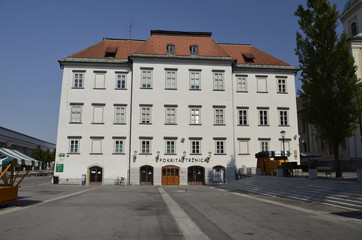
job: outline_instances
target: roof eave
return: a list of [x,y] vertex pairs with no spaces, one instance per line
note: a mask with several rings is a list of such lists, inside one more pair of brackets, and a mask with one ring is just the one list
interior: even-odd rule
[[223,61],[227,61],[236,62],[236,59],[234,59],[230,57],[218,57],[200,56],[189,56],[171,55],[164,55],[146,54],[134,54],[129,56],[131,57],[129,58],[150,58],[169,59],[178,59],[197,60],[210,60]]
[[236,64],[235,67],[243,70],[247,69],[258,70],[270,70],[287,71],[295,73],[297,73],[300,69],[296,67],[290,65],[286,66],[280,65],[267,65],[249,64]]
[[59,60],[58,61],[61,66],[64,66],[64,64],[68,64],[79,63],[85,64],[90,63],[95,64],[93,63],[102,64],[128,64],[130,60],[126,59],[107,59],[89,58],[64,58]]

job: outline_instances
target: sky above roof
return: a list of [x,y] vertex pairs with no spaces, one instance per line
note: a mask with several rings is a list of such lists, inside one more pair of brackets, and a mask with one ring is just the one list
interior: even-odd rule
[[[181,1],[167,0],[135,0],[131,1],[111,0],[89,0],[85,1],[77,0],[64,0],[60,2],[53,0],[0,0],[0,97],[1,109],[0,126],[44,140],[55,143],[57,134],[62,74],[58,60],[98,43],[104,38],[140,39],[145,40],[149,38],[151,30],[161,30],[211,32],[213,40],[218,43],[236,43],[249,44],[294,66],[298,66],[298,60],[295,54],[295,36],[298,29],[297,18],[293,15],[299,4],[305,4],[307,0],[280,0],[276,1],[264,0],[247,1],[233,0],[185,0]],[[338,12],[342,13],[346,0],[330,0],[337,5]],[[342,32],[341,22],[337,31]],[[297,79],[297,89],[301,84]]]

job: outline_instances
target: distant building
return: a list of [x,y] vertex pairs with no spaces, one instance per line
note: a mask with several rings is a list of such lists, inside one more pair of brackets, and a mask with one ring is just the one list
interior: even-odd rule
[[55,149],[56,145],[24,134],[5,128],[0,126],[0,147],[2,147],[17,150],[27,155],[30,155],[39,145],[43,151],[46,151],[48,148],[52,153]]
[[[355,64],[357,67],[356,75],[360,80],[362,75],[362,0],[348,0],[345,5],[344,10],[340,18],[344,28],[344,32],[347,34],[351,49],[351,53],[355,60]],[[317,138],[315,128],[301,119],[299,114],[298,120],[300,139],[300,152],[308,152],[317,153],[322,156],[318,159],[320,166],[334,166],[334,157],[333,146],[329,145],[322,140]],[[344,171],[352,171],[362,167],[362,120],[360,116],[358,128],[352,137],[346,139],[345,143],[340,148],[341,159],[343,160]],[[301,99],[297,99],[298,113],[302,111]]]
[[87,184],[114,184],[117,178],[124,177],[127,183],[136,184],[174,185],[201,184],[230,181],[235,178],[235,172],[244,167],[256,167],[255,153],[262,151],[281,151],[283,146],[280,131],[286,131],[285,149],[291,153],[290,159],[299,162],[299,152],[295,88],[295,78],[296,68],[250,45],[236,44],[217,44],[211,37],[211,32],[186,32],[153,30],[148,40],[136,40],[106,39],[88,48],[59,61],[63,71],[63,75],[58,132],[55,176],[59,176],[59,184],[80,184],[82,175],[87,175]]

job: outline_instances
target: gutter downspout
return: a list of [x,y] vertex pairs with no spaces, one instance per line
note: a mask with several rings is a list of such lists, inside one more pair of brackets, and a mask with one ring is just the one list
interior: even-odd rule
[[130,62],[131,76],[131,81],[130,98],[130,119],[129,138],[129,158],[128,175],[128,185],[130,185],[130,174],[131,162],[132,156],[131,152],[132,132],[132,124],[133,118],[132,120],[133,100],[133,66],[132,62]]

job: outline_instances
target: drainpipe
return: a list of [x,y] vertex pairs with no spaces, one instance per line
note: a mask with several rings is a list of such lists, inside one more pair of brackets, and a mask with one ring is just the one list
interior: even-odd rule
[[129,138],[129,158],[128,175],[128,185],[130,185],[130,174],[131,162],[132,156],[131,152],[132,132],[132,123],[133,119],[132,118],[133,100],[133,66],[131,61],[129,66],[131,70],[131,81],[130,98],[130,119]]

